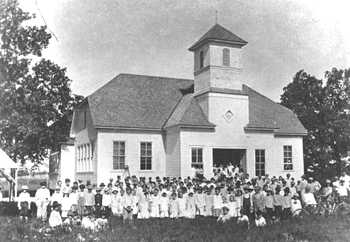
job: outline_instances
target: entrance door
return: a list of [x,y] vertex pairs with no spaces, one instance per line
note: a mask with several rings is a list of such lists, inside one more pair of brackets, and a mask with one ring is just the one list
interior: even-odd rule
[[245,171],[246,171],[246,150],[244,149],[226,149],[217,148],[213,149],[213,166],[216,167],[221,167],[219,166],[227,167],[230,163],[235,166],[237,166],[237,165]]

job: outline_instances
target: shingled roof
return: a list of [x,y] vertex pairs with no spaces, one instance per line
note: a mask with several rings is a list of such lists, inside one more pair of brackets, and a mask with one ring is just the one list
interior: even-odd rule
[[108,128],[129,128],[148,129],[161,130],[163,126],[170,116],[172,112],[183,96],[181,90],[189,88],[193,85],[193,80],[160,77],[126,74],[120,74],[88,97],[88,101],[94,126]]
[[183,97],[176,107],[174,111],[165,125],[164,128],[167,128],[179,125],[179,126],[184,127],[194,127],[213,128],[216,126],[209,122],[206,117],[201,108],[195,99],[193,94],[187,94],[183,96]]
[[257,130],[261,129],[266,130],[273,130],[276,135],[306,135],[307,131],[293,112],[287,108],[277,103],[266,97],[249,87],[243,84],[243,92],[249,95],[249,122],[245,129],[250,130]]
[[[98,128],[124,128],[148,130],[156,130],[160,131],[173,126],[214,128],[215,124],[210,123],[197,102],[193,94],[193,80],[126,74],[120,74],[105,85],[89,96],[87,98],[94,126]],[[270,130],[278,135],[306,135],[306,130],[292,111],[276,103],[247,86],[243,84],[243,92],[249,96],[249,122],[245,128],[248,130]]]
[[219,42],[227,44],[231,44],[242,47],[243,46],[247,44],[248,42],[242,39],[228,30],[222,26],[218,24],[215,24],[212,28],[211,27],[207,33],[206,33],[188,49],[192,51],[206,43],[211,42]]

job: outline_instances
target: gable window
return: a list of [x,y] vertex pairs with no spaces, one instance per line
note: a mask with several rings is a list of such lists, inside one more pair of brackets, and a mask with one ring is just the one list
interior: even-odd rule
[[293,170],[293,166],[292,153],[292,146],[288,145],[284,145],[286,146],[283,146],[283,164],[284,170]]
[[125,142],[123,141],[114,141],[113,144],[113,169],[116,170],[120,169],[124,169],[125,163]]
[[256,150],[255,151],[255,168],[256,176],[265,176],[265,150],[263,149],[258,149]]
[[201,169],[203,168],[203,149],[201,148],[197,148],[193,147],[191,150],[191,154],[192,160],[191,166],[192,168]]
[[228,48],[224,48],[223,51],[223,65],[226,66],[230,66],[230,50]]
[[141,150],[140,157],[140,170],[152,170],[152,143],[150,142],[141,142],[140,146]]
[[200,64],[199,67],[200,69],[204,67],[204,52],[202,51],[200,51],[200,53],[199,60],[200,58],[199,63]]

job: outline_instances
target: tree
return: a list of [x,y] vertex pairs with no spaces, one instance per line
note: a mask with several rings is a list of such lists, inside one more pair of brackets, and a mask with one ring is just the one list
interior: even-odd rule
[[70,88],[71,81],[66,75],[66,69],[60,67],[49,60],[42,58],[42,52],[48,45],[52,35],[47,32],[46,26],[27,26],[25,22],[36,16],[23,11],[19,6],[17,0],[0,0],[0,43],[1,47],[0,56],[0,145],[13,160],[23,162],[30,160],[35,164],[41,162],[47,155],[48,150],[56,147],[60,141],[64,141],[69,133],[69,120],[65,117],[72,109],[76,102],[80,101],[81,97],[72,95]]
[[341,170],[341,156],[346,153],[350,140],[350,115],[346,111],[350,104],[350,86],[349,81],[350,73],[350,69],[344,70],[333,69],[325,73],[325,81],[318,79],[302,70],[296,73],[292,82],[285,87],[281,96],[281,104],[294,111],[297,115],[308,132],[307,136],[304,139],[304,159],[306,172],[320,179],[334,175],[339,174]]

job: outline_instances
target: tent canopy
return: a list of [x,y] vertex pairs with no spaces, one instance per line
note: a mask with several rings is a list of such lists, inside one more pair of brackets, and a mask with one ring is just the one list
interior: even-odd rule
[[18,167],[18,166],[1,148],[0,150],[0,169],[19,168]]

